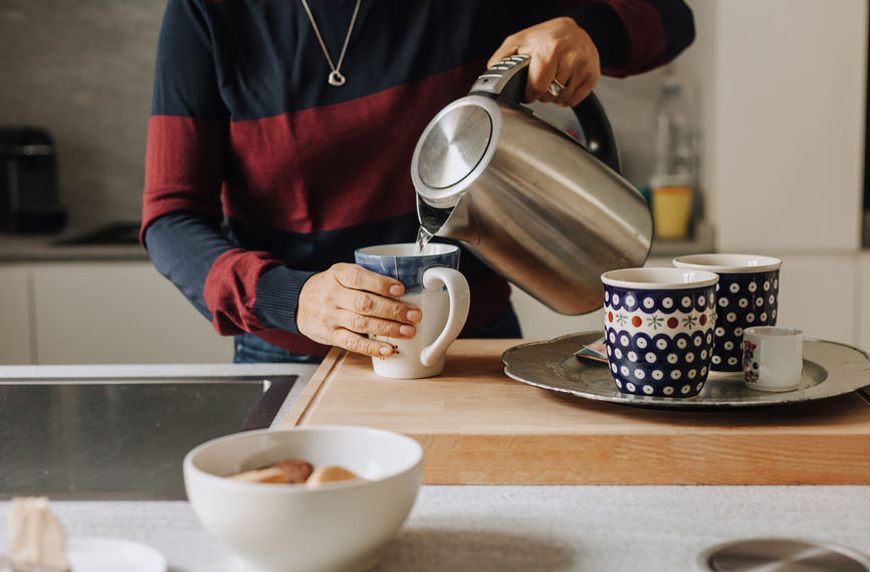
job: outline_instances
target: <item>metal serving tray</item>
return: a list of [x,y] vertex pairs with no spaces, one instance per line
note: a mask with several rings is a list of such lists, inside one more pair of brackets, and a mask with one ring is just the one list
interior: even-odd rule
[[533,386],[553,391],[571,394],[589,399],[634,406],[679,409],[719,409],[767,406],[804,402],[838,396],[870,386],[870,357],[866,352],[844,344],[824,340],[806,339],[804,346],[803,380],[797,389],[780,393],[751,390],[744,385],[741,372],[712,372],[699,395],[689,398],[673,398],[624,394],[617,389],[606,364],[581,360],[573,355],[580,347],[600,339],[601,332],[585,332],[557,338],[549,341],[524,344],[509,349],[502,354],[506,375],[512,379]]

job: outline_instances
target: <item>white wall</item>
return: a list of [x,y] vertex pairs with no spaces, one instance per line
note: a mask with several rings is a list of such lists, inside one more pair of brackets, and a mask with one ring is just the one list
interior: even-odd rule
[[866,0],[724,0],[714,1],[717,30],[715,129],[715,154],[709,159],[714,169],[710,186],[715,196],[720,242],[723,249],[738,251],[762,247],[790,251],[855,251],[860,246],[860,233],[868,19]]

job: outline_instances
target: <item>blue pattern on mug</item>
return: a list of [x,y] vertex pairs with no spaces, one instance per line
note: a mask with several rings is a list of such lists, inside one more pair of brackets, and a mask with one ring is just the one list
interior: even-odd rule
[[701,391],[709,373],[714,343],[714,327],[716,319],[715,289],[714,285],[682,289],[631,289],[605,284],[605,341],[611,374],[619,390],[625,393],[676,398],[692,397]]
[[406,294],[420,293],[423,289],[423,272],[429,268],[436,267],[446,267],[455,269],[459,268],[460,249],[456,245],[440,243],[429,243],[421,254],[417,253],[414,242],[373,246],[359,249],[355,251],[355,262],[362,267],[382,275],[389,276],[398,280],[404,284]]
[[774,271],[753,273],[719,273],[720,280],[717,286],[718,313],[719,317],[715,331],[715,346],[711,368],[715,371],[742,371],[742,349],[743,333],[746,328],[756,326],[776,326],[778,307],[779,269]]

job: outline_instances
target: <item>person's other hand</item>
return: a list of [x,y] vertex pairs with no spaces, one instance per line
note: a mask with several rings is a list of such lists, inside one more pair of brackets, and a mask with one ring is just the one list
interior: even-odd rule
[[[502,59],[515,54],[529,54],[531,58],[525,96],[526,101],[554,101],[558,104],[573,107],[577,105],[592,91],[600,76],[600,60],[598,51],[591,38],[572,18],[560,17],[540,23],[509,36],[490,58],[488,67]],[[554,79],[565,86],[556,98],[547,91]]]
[[416,335],[415,324],[422,320],[422,313],[418,308],[394,299],[404,294],[404,285],[397,280],[372,272],[354,264],[336,263],[328,269],[309,278],[300,292],[296,317],[297,327],[301,333],[315,342],[344,348],[350,351],[374,357],[390,357],[396,350],[390,343],[367,338],[368,334],[398,338],[410,339]]

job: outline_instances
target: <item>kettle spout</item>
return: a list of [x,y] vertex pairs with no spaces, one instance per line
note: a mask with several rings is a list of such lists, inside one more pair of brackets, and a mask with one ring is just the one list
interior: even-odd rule
[[433,207],[427,203],[418,195],[417,198],[417,211],[418,219],[422,231],[432,236],[436,236],[452,212],[453,208],[439,208]]
[[477,234],[474,230],[469,210],[466,203],[466,197],[462,197],[455,206],[443,208],[434,207],[426,203],[418,194],[417,199],[417,212],[422,231],[431,235],[471,243],[477,243]]

